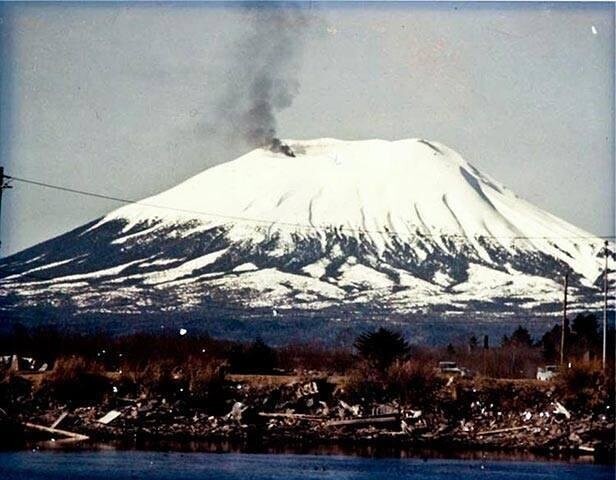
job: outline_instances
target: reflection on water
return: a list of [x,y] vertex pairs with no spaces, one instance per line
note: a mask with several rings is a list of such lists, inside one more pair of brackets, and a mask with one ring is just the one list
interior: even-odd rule
[[406,478],[417,480],[450,480],[453,476],[463,479],[501,480],[527,480],[531,479],[554,480],[612,480],[614,476],[613,466],[562,462],[533,462],[487,459],[398,458],[374,458],[335,455],[330,449],[327,455],[267,454],[230,453],[226,454],[129,450],[118,450],[107,445],[97,450],[81,450],[68,452],[60,450],[35,450],[0,453],[0,479],[5,480],[58,480],[62,479],[81,480],[191,480],[200,479],[233,480],[307,480],[318,479],[347,480],[386,480]]
[[63,444],[58,442],[39,442],[30,444],[28,450],[83,451],[104,451],[108,450],[129,451],[133,450],[159,452],[250,454],[349,456],[367,458],[482,460],[536,462],[563,461],[570,463],[595,463],[595,458],[591,455],[555,454],[551,456],[524,451],[498,450],[479,450],[419,448],[413,448],[394,445],[354,442],[325,443],[321,444],[294,442],[287,440],[278,443],[270,442],[266,444],[262,443],[223,440],[217,441],[166,441],[162,440],[150,441],[145,440],[133,441],[124,440],[105,443],[85,442]]

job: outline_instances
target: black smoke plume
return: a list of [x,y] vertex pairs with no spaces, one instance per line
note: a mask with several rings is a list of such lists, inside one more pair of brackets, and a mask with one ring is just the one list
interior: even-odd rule
[[273,138],[270,145],[270,151],[277,153],[282,153],[290,157],[296,157],[295,153],[292,148],[288,145],[284,143],[278,138]]
[[283,143],[277,136],[277,113],[291,106],[294,98],[299,92],[299,73],[306,29],[308,24],[308,16],[302,7],[263,4],[250,9],[250,26],[229,57],[231,64],[227,75],[228,81],[227,89],[217,113],[216,128],[224,130],[228,141],[240,140],[247,145],[266,147],[289,156],[295,156],[291,147]]

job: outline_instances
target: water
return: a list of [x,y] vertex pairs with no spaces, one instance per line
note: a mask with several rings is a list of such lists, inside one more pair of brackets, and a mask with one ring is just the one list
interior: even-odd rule
[[409,478],[416,480],[448,480],[452,479],[511,480],[549,479],[560,480],[580,479],[587,480],[614,480],[614,466],[578,463],[483,460],[396,458],[371,458],[348,456],[284,454],[210,453],[129,451],[111,449],[109,450],[68,452],[62,451],[21,451],[0,453],[0,479],[5,480],[103,480],[192,480],[201,479],[224,480],[303,480],[312,479],[357,480],[387,480]]

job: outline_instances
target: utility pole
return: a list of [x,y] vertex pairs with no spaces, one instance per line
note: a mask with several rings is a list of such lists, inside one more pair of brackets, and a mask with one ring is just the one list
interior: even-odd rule
[[602,356],[602,368],[605,372],[606,364],[607,340],[607,321],[608,299],[608,252],[609,254],[608,245],[607,239],[604,244],[605,263],[604,270],[604,296],[603,319],[603,323]]
[[567,327],[567,300],[568,282],[569,272],[567,271],[564,277],[564,294],[563,311],[563,315],[561,329],[561,335],[560,358],[560,363],[561,367],[564,365],[565,355],[566,329]]
[[[5,183],[6,178],[4,174],[4,167],[0,166],[0,211],[1,213],[2,195],[4,189],[12,188],[11,186]],[[1,239],[0,241],[0,246],[1,244]]]
[[488,335],[484,335],[483,344],[483,375],[486,376],[487,374],[487,358],[486,360],[488,349],[489,351],[489,339]]

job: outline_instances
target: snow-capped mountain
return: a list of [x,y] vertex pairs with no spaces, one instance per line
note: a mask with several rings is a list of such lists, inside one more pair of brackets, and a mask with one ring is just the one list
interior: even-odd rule
[[562,277],[569,270],[573,306],[594,306],[599,299],[603,241],[524,201],[498,182],[483,174],[446,146],[420,139],[351,141],[322,139],[287,142],[295,157],[259,148],[233,161],[213,167],[160,194],[116,210],[98,220],[1,261],[0,291],[5,312],[53,312],[57,315],[118,314],[219,319],[231,317],[245,321],[256,315],[260,318],[318,318],[324,321],[343,321],[349,317],[402,322],[416,315],[461,316],[512,315],[519,319],[558,311],[562,295]]

